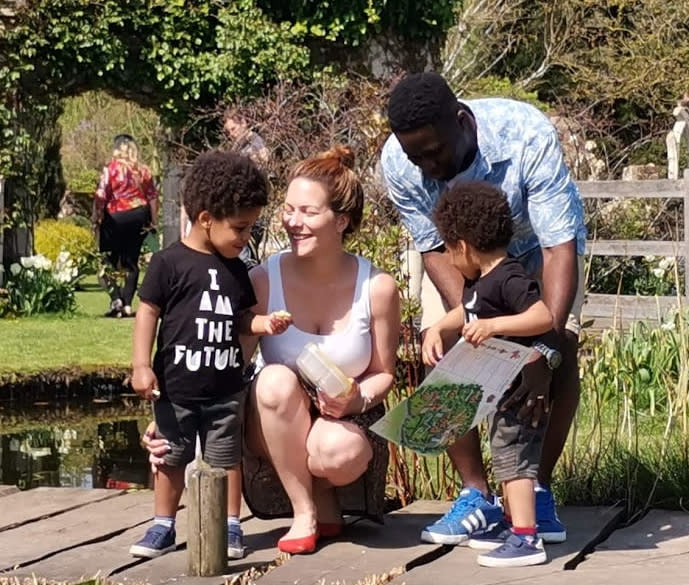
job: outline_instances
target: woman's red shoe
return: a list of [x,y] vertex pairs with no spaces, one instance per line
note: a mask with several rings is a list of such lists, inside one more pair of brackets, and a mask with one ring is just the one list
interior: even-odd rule
[[282,538],[278,540],[278,549],[282,552],[292,554],[307,554],[315,552],[317,542],[319,535],[318,530],[317,532],[305,537],[288,539]]

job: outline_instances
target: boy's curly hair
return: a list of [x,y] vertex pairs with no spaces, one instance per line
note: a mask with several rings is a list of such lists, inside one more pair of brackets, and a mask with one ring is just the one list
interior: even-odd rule
[[265,206],[268,201],[269,184],[265,175],[248,156],[229,151],[211,150],[198,156],[186,174],[182,193],[184,206],[190,220],[194,222],[202,211],[207,210],[214,218],[222,219],[235,215],[241,210]]
[[513,234],[513,228],[511,211],[505,195],[499,188],[485,181],[475,181],[456,184],[442,194],[433,212],[433,220],[441,237],[447,245],[456,246],[459,240],[463,240],[482,252],[488,252],[507,247]]

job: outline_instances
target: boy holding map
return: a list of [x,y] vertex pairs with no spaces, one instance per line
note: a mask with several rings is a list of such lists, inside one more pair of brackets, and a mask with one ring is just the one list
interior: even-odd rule
[[[443,356],[443,338],[459,331],[466,341],[476,346],[496,335],[529,346],[547,355],[550,369],[558,366],[558,354],[540,343],[553,327],[553,317],[541,298],[539,284],[525,272],[520,263],[507,255],[507,247],[512,235],[511,211],[504,195],[499,189],[487,182],[466,182],[453,185],[441,196],[432,217],[452,262],[465,278],[462,305],[452,310],[442,319],[427,330],[422,348],[423,361],[428,365],[435,365]],[[547,421],[542,419],[534,428],[530,421],[519,418],[520,403],[498,409],[489,427],[495,479],[501,484],[504,498],[504,517],[493,513],[489,519],[485,512],[495,512],[494,506],[484,512],[479,505],[467,518],[465,529],[471,547],[486,550],[478,558],[479,565],[493,567],[525,566],[543,563],[547,560],[542,541],[537,537],[534,486],[537,476],[543,436]],[[466,488],[466,501],[484,502],[482,494],[473,488]],[[482,497],[471,498],[471,489]]]
[[[134,325],[132,386],[141,397],[152,400],[158,436],[168,440],[169,450],[156,475],[154,489],[155,521],[142,539],[129,549],[133,556],[153,558],[175,549],[175,517],[184,486],[185,465],[194,458],[197,432],[200,437],[205,462],[228,470],[228,557],[241,558],[244,552],[239,516],[241,497],[241,419],[243,392],[242,378],[244,362],[238,335],[245,333],[256,335],[282,333],[291,323],[289,314],[281,311],[265,315],[255,315],[248,309],[257,303],[247,270],[239,255],[249,240],[252,227],[267,202],[268,184],[264,175],[248,157],[231,152],[211,151],[198,156],[186,177],[183,194],[184,205],[193,226],[184,239],[153,255],[139,293],[141,300]],[[152,363],[150,356],[158,330],[156,353]]]

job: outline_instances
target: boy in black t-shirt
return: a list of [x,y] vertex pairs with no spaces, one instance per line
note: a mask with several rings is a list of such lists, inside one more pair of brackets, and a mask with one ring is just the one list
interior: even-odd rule
[[[427,330],[422,347],[424,363],[434,366],[443,354],[443,337],[460,331],[466,342],[478,345],[492,336],[499,336],[527,345],[553,329],[553,317],[541,298],[538,282],[526,274],[520,263],[507,255],[507,247],[512,236],[512,222],[510,208],[504,195],[499,189],[487,182],[456,183],[442,195],[434,212],[433,219],[442,238],[452,263],[464,277],[462,305],[453,309],[442,319]],[[499,409],[492,420],[490,434],[495,480],[501,483],[505,505],[504,518],[499,506],[488,502],[488,497],[472,487],[464,488],[465,501],[477,509],[462,511],[466,519],[463,527],[472,547],[490,551],[479,555],[478,562],[484,566],[525,566],[543,563],[547,560],[541,539],[537,537],[534,490],[546,421],[541,419],[535,428],[529,420],[521,420],[518,414],[522,404]]]
[[[175,549],[175,515],[184,486],[184,466],[193,459],[197,433],[200,438],[205,462],[228,471],[228,557],[241,558],[244,554],[239,516],[241,497],[241,404],[244,395],[242,377],[244,363],[238,336],[244,333],[256,335],[282,333],[290,324],[290,316],[282,311],[261,317],[250,311],[256,300],[246,267],[238,256],[249,240],[252,227],[267,202],[268,186],[265,176],[248,157],[230,152],[211,151],[198,156],[186,177],[183,194],[184,205],[193,227],[186,238],[153,255],[139,293],[140,301],[134,328],[132,386],[136,392],[153,403],[157,432],[170,443],[164,465],[158,468],[154,484],[155,523],[129,551],[135,556],[153,558]],[[151,365],[151,354],[157,325],[158,329],[155,357]]]

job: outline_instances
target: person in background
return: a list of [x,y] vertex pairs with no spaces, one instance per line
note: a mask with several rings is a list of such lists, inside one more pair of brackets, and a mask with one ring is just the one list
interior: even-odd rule
[[[567,531],[557,515],[550,486],[553,469],[564,447],[578,405],[580,388],[577,358],[579,319],[584,296],[583,277],[586,231],[580,194],[565,164],[557,132],[545,115],[528,103],[498,98],[459,100],[441,75],[431,72],[409,75],[392,88],[388,105],[388,119],[393,133],[382,148],[381,163],[389,197],[395,204],[423,259],[425,282],[422,291],[422,330],[439,319],[446,310],[461,306],[464,278],[451,262],[430,215],[445,188],[464,181],[485,180],[504,191],[511,209],[514,231],[507,252],[543,283],[543,300],[553,315],[557,349],[562,355],[562,364],[551,375],[544,357],[524,366],[521,391],[530,393],[527,402],[532,410],[552,397],[551,413],[539,467],[539,480],[535,487],[538,532],[545,542],[563,542]],[[447,514],[422,532],[422,541],[459,545],[475,532],[488,529],[481,517],[499,512],[500,506],[491,493],[481,455],[478,433],[475,429],[461,437],[447,451],[461,478],[463,487],[475,488],[469,492],[462,490]]]
[[[132,302],[138,285],[139,271],[138,263],[143,242],[148,232],[156,229],[158,210],[158,194],[149,168],[139,161],[139,152],[136,142],[130,135],[120,134],[114,138],[112,159],[104,169],[93,202],[92,221],[94,233],[98,239],[100,252],[104,254],[105,264],[100,282],[110,295],[111,301],[109,310],[105,313],[106,317],[132,317]],[[121,287],[117,272],[124,272],[124,283]]]
[[[263,140],[257,133],[250,129],[248,122],[245,117],[232,108],[228,108],[225,112],[223,118],[223,131],[228,143],[222,148],[248,156],[260,167],[264,168],[270,160],[270,153]],[[263,238],[265,229],[260,221],[255,224],[248,246],[242,252],[241,257],[250,269],[260,263],[258,248]],[[180,238],[185,237],[191,226],[185,208],[181,204],[180,211]]]
[[[244,361],[239,334],[268,335],[283,333],[290,324],[289,316],[275,312],[268,315],[257,315],[250,309],[257,302],[246,266],[238,257],[250,236],[251,229],[268,200],[268,184],[264,175],[248,157],[231,152],[211,151],[199,156],[191,167],[184,184],[184,203],[193,226],[186,238],[153,255],[139,294],[141,301],[134,328],[131,383],[134,390],[145,399],[152,400],[156,424],[155,437],[165,440],[167,449],[154,480],[155,518],[144,537],[130,548],[132,556],[153,558],[175,549],[175,518],[185,481],[185,466],[194,459],[197,434],[204,460],[212,466],[227,469],[228,478],[227,511],[228,558],[244,557],[243,536],[239,520],[241,493],[242,408],[245,386],[243,377]],[[156,356],[150,361],[157,330]]]

